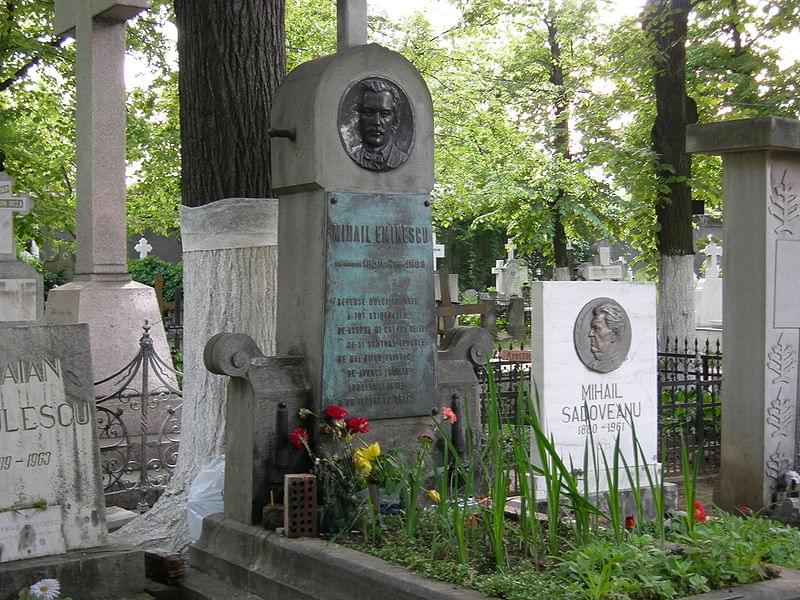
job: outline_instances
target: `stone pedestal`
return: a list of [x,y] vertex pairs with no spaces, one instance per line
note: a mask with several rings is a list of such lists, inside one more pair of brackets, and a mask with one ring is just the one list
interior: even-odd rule
[[[122,281],[77,280],[51,290],[46,304],[45,319],[48,324],[64,324],[87,323],[89,327],[89,342],[92,354],[93,368],[96,382],[117,372],[130,362],[137,354],[145,320],[149,320],[151,327],[150,333],[156,353],[170,366],[172,361],[157,300],[153,288],[133,281],[126,281],[126,275]],[[97,394],[106,394],[113,390],[111,381],[96,391]],[[167,376],[169,385],[177,386],[174,376],[168,372]],[[155,381],[154,386],[161,384]]]
[[771,503],[776,482],[782,472],[797,465],[796,433],[797,425],[797,352],[800,333],[800,138],[800,122],[781,118],[760,118],[690,126],[687,131],[687,151],[723,155],[725,274],[723,281],[723,321],[726,325],[723,365],[724,389],[720,483],[717,501],[724,508],[750,507],[757,510]]

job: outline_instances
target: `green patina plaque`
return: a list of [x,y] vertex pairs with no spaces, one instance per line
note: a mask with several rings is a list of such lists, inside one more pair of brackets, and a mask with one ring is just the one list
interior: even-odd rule
[[353,414],[370,418],[395,418],[430,414],[436,398],[436,341],[430,209],[424,195],[329,193],[325,236],[326,272],[322,391],[322,406],[338,403]]

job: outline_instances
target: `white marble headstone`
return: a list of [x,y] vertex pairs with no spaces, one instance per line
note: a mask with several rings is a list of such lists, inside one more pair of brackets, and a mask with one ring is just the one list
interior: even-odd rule
[[[621,451],[633,471],[635,458],[632,425],[653,475],[657,456],[657,366],[655,289],[653,285],[622,282],[533,282],[531,290],[532,316],[532,389],[538,394],[541,423],[546,436],[553,437],[561,459],[582,469],[587,442],[593,438],[601,473],[590,473],[590,489],[605,490],[606,482],[600,447],[611,465],[618,435]],[[599,299],[611,300],[625,311],[630,325],[630,344],[626,353],[619,353],[620,366],[603,373],[602,356],[591,353],[592,312],[586,313],[587,306],[596,306]],[[620,473],[622,488],[629,487],[626,474]],[[538,460],[535,443],[532,439],[532,457]],[[646,475],[640,470],[642,484],[646,486]],[[583,361],[576,345],[582,345]],[[619,340],[624,337],[624,331],[620,331]],[[640,465],[646,462],[639,456]]]
[[87,325],[67,325],[63,326],[24,326],[6,329],[0,339],[0,490],[0,562],[57,554],[65,551],[102,545],[106,539],[105,508],[99,468],[99,456]]

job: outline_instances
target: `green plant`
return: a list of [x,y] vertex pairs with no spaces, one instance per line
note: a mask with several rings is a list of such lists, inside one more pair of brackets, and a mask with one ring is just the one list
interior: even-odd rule
[[149,256],[142,259],[133,259],[128,261],[128,269],[132,279],[138,282],[149,286],[153,286],[155,282],[155,277],[157,273],[161,274],[164,282],[163,299],[168,302],[174,301],[175,297],[175,291],[183,286],[182,275],[182,263],[171,264],[166,262],[155,256]]

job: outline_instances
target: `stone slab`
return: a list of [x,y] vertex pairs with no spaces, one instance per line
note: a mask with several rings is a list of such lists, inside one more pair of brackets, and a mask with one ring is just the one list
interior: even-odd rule
[[[538,396],[540,421],[546,437],[553,437],[562,461],[583,468],[585,449],[594,442],[600,470],[596,482],[601,492],[606,484],[601,452],[605,453],[609,466],[612,462],[617,437],[623,455],[632,469],[636,457],[631,425],[635,425],[637,439],[652,474],[657,460],[657,369],[655,288],[651,285],[620,282],[534,282],[531,291],[532,315],[532,388]],[[630,327],[630,345],[625,354],[621,331],[606,357],[618,352],[619,366],[607,372],[591,369],[607,369],[605,356],[589,352],[592,329],[588,316],[582,318],[588,307],[596,305],[601,299],[611,299],[627,313]],[[586,356],[582,359],[577,345],[583,345]],[[532,455],[538,460],[535,443],[532,439]],[[595,489],[594,478],[589,474],[591,489]],[[640,468],[646,463],[638,456]],[[592,463],[591,447],[588,460]]]
[[58,0],[55,5],[55,11],[54,30],[56,34],[68,32],[74,29],[76,24],[80,3],[89,4],[90,14],[96,17],[121,22],[127,20],[150,6],[150,0]]
[[[189,549],[190,563],[194,569],[225,585],[225,593],[238,593],[240,598],[251,600],[279,598],[283,600],[410,600],[488,600],[483,594],[451,584],[427,579],[379,559],[318,539],[307,538],[289,540],[258,527],[245,525],[218,514],[205,517],[201,539]],[[194,572],[189,571],[182,585],[193,589],[191,599],[214,600],[238,596],[203,595],[199,585],[193,585]]]
[[61,597],[70,597],[76,600],[115,600],[132,596],[141,592],[145,586],[144,550],[124,547],[105,546],[97,549],[71,551],[61,555],[15,561],[0,564],[0,600],[17,600],[17,592],[22,589],[43,578],[56,578],[61,584]]
[[[136,282],[86,281],[74,281],[50,290],[45,312],[46,323],[57,324],[88,323],[94,375],[97,382],[112,375],[128,364],[137,354],[145,320],[150,321],[150,335],[155,351],[164,362],[171,366],[172,359],[154,289]],[[95,389],[95,394],[102,395],[110,393],[113,388],[110,382]],[[174,374],[166,373],[164,377],[171,387],[178,388]],[[151,377],[151,391],[162,384],[155,377]]]
[[[0,492],[0,508],[31,508],[36,503],[63,510],[59,528],[67,550],[103,545],[106,537],[105,512],[100,474],[90,354],[88,348],[88,331],[85,325],[67,326],[25,326],[5,328],[0,343],[0,464],[3,482]],[[27,523],[19,522],[18,552],[22,552],[31,537],[40,538],[37,528],[52,529],[52,515],[45,511],[43,516],[25,512]],[[52,550],[38,547],[38,541],[31,552],[28,545],[22,555],[32,556]],[[9,560],[6,556],[19,556],[7,553],[0,561]]]
[[715,123],[688,125],[686,133],[686,152],[693,153],[719,154],[765,150],[800,150],[800,121],[778,117],[760,117],[749,119],[734,120]]
[[30,324],[42,321],[44,302],[42,276],[31,266],[23,262],[15,261],[0,262],[0,327],[10,324]]
[[277,245],[278,199],[230,198],[216,201],[200,207],[188,207],[184,206],[180,207],[181,237],[184,252],[270,246]]

